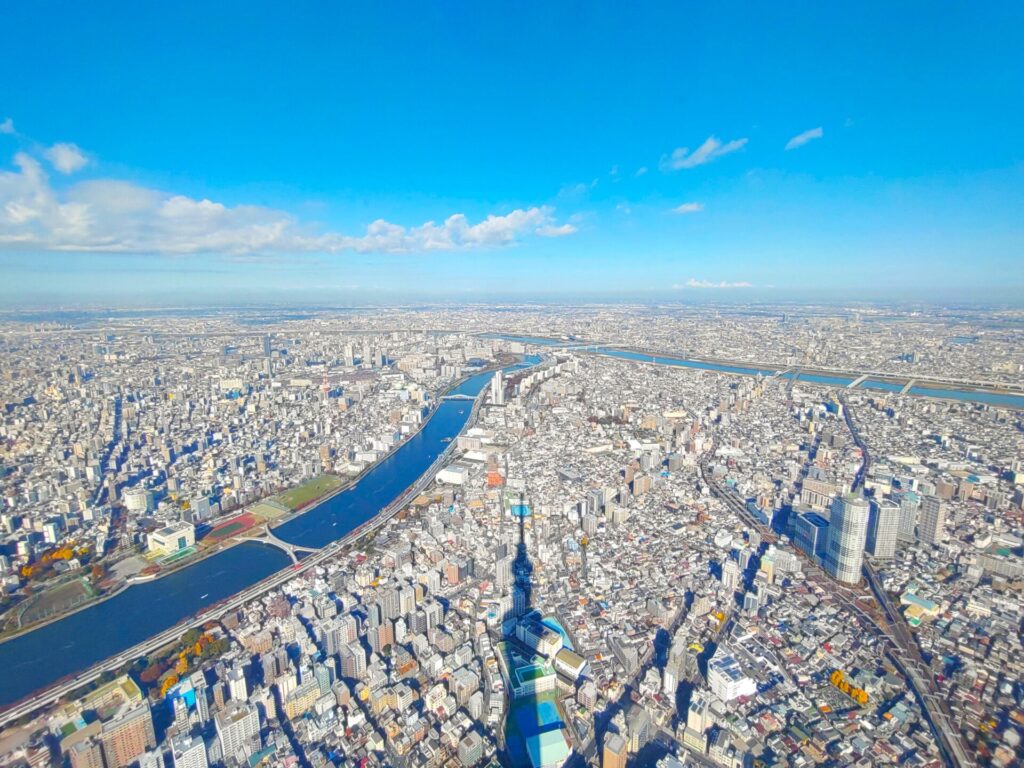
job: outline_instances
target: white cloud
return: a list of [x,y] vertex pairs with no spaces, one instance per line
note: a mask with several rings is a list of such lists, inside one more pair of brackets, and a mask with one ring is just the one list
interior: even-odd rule
[[634,175],[638,177],[645,175],[648,171],[648,169],[646,166],[642,166],[638,168]]
[[699,212],[704,209],[704,204],[697,202],[687,202],[673,208],[672,211],[678,214],[690,214]]
[[739,150],[744,147],[748,140],[747,138],[735,139],[724,144],[714,136],[710,136],[703,144],[691,153],[688,147],[677,148],[669,155],[663,156],[659,165],[660,169],[665,172],[692,168],[709,162],[723,156]]
[[54,168],[64,174],[71,174],[81,169],[88,163],[88,159],[82,151],[73,143],[57,143],[45,151],[44,155]]
[[673,289],[736,289],[749,288],[753,287],[752,283],[744,281],[738,282],[729,282],[725,281],[715,282],[701,279],[689,278],[685,283],[672,285]]
[[820,139],[823,135],[823,131],[822,127],[817,127],[803,132],[791,138],[785,146],[785,150],[791,150],[799,147],[815,139]]
[[577,232],[577,228],[571,224],[567,223],[560,225],[547,225],[540,227],[535,231],[537,235],[545,237],[560,237],[570,235]]
[[106,179],[83,181],[64,189],[55,189],[39,161],[24,152],[14,156],[15,170],[0,170],[0,247],[53,251],[148,253],[170,254],[211,253],[235,256],[316,252],[403,253],[507,246],[531,236],[560,237],[576,232],[574,225],[556,222],[551,207],[520,208],[503,215],[492,214],[474,224],[459,212],[438,223],[431,221],[410,228],[379,219],[370,223],[362,234],[351,235],[317,229],[286,212],[254,205],[228,206],[219,202],[166,193],[119,180]]
[[0,134],[14,134],[15,130],[12,118],[8,117],[0,123]]

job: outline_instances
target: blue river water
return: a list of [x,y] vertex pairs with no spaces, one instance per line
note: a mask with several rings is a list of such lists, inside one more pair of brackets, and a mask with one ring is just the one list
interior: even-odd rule
[[[657,364],[745,375],[773,376],[778,372],[772,369],[721,364],[710,362],[652,355],[605,347],[596,347],[592,351],[608,356],[637,361],[652,362]],[[1024,395],[1007,394],[995,392],[922,387],[915,385],[908,390],[910,395],[959,400],[1020,409],[1024,409]],[[817,375],[797,372],[781,374],[781,378],[792,379],[829,386],[846,387],[856,379],[846,376]],[[542,346],[565,346],[571,343],[548,338],[499,334],[483,334],[487,338],[497,338]],[[890,382],[867,379],[856,388],[896,393],[901,392],[904,385]]]
[[6,706],[41,688],[93,665],[169,628],[179,621],[246,588],[291,564],[288,556],[280,550],[260,543],[250,542],[238,545],[157,580],[131,586],[117,595],[50,624],[0,644],[0,666],[3,670],[0,692],[0,706]]
[[[445,400],[437,408],[425,426],[419,432],[371,470],[354,486],[332,497],[303,514],[275,528],[273,532],[279,538],[300,546],[321,548],[374,517],[378,511],[400,496],[448,446],[447,440],[460,432],[470,414],[472,400]],[[471,377],[449,393],[475,396],[490,381],[491,373]]]
[[[169,628],[180,621],[251,586],[291,564],[288,556],[277,548],[248,541],[153,581],[132,586],[114,597],[0,644],[0,707],[7,706],[40,689],[113,656]],[[320,548],[367,522],[414,483],[465,425],[472,408],[471,400],[445,400],[438,406],[423,429],[351,487],[274,530],[276,536],[296,545]],[[475,396],[488,384],[494,373],[486,372],[473,376],[448,393]],[[528,355],[523,363],[504,369],[509,372],[538,363],[540,358]]]
[[[771,369],[725,365],[716,363],[647,355],[623,350],[607,348],[598,348],[599,354],[631,360],[653,362],[659,364],[748,375],[774,376],[777,372]],[[924,387],[915,385],[910,388],[909,395],[951,399],[1024,409],[1024,395],[1018,395],[968,390],[943,389]],[[779,377],[789,379],[795,378],[799,381],[839,387],[846,387],[856,379],[850,377],[797,373],[782,373]],[[889,382],[870,380],[861,383],[858,388],[892,392],[901,392],[903,386]]]

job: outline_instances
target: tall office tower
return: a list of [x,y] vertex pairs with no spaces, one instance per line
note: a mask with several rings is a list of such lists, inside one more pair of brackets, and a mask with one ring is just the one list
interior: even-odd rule
[[238,755],[244,755],[244,759],[259,751],[261,744],[260,735],[259,714],[255,706],[243,702],[233,701],[224,709],[215,715],[215,725],[225,762]]
[[262,342],[263,344],[263,355],[266,357],[270,357],[272,353],[272,347],[271,336],[268,334],[264,335]]
[[354,366],[354,350],[352,344],[346,344],[343,349],[344,364],[349,367]]
[[149,749],[156,747],[156,740],[150,708],[147,703],[143,702],[103,725],[99,738],[103,748],[104,762],[107,768],[127,768]]
[[917,532],[918,539],[922,542],[933,545],[940,543],[945,535],[945,513],[944,506],[941,500],[934,496],[925,496],[921,503],[920,516]]
[[626,740],[620,735],[616,733],[608,733],[604,739],[603,753],[601,764],[601,768],[625,768],[627,763],[627,747]]
[[500,369],[496,371],[491,383],[491,404],[500,406],[505,404],[505,389],[503,375],[503,371]]
[[802,550],[816,563],[823,562],[827,545],[828,533],[828,521],[816,512],[805,512],[798,516],[795,525],[795,544]]
[[248,701],[248,688],[244,672],[243,670],[237,667],[233,667],[227,675],[227,680],[229,688],[231,701]]
[[205,743],[201,737],[176,736],[171,741],[174,768],[208,768],[207,756]]
[[897,537],[899,527],[901,511],[899,505],[888,499],[871,502],[866,547],[867,552],[876,558],[887,559],[894,557],[896,551]]
[[847,494],[834,500],[831,506],[831,515],[828,532],[828,542],[825,559],[825,567],[827,572],[838,581],[852,584],[860,581],[868,526],[869,506],[864,498],[856,494]]
[[904,542],[911,542],[915,540],[915,532],[918,516],[918,512],[920,501],[916,493],[909,491],[905,491],[899,495],[900,517],[899,526],[897,536],[898,540]]
[[728,592],[735,592],[740,582],[740,568],[738,562],[730,558],[725,561],[722,566],[721,583],[724,590]]

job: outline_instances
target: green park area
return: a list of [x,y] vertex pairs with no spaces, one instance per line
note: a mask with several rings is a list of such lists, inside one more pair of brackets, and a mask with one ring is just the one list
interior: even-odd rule
[[276,498],[291,510],[296,510],[307,505],[312,501],[338,488],[342,483],[342,479],[335,475],[327,474],[322,474],[303,483],[291,489],[278,494]]

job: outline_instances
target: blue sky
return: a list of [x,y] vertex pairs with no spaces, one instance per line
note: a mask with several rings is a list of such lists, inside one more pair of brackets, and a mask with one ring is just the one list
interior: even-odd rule
[[334,3],[56,4],[19,2],[5,6],[6,39],[0,54],[0,301],[4,304],[462,300],[511,297],[785,300],[795,297],[1020,301],[1024,284],[1024,161],[1024,69],[1020,54],[1024,7],[1016,3],[786,4],[779,6],[722,3],[624,4],[369,4],[357,9]]

